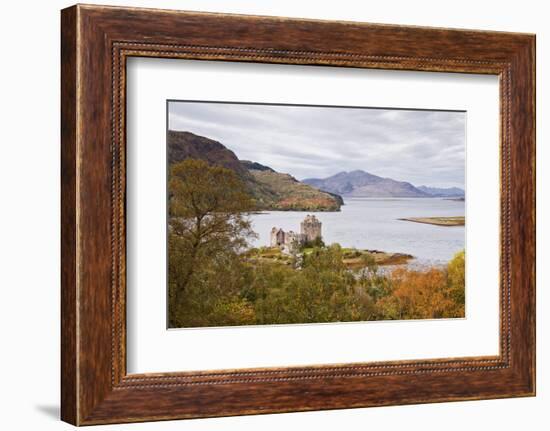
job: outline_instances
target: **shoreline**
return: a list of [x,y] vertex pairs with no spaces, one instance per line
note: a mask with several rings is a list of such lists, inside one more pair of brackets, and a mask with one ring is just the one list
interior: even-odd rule
[[[394,252],[388,252],[376,250],[349,248],[340,246],[342,251],[342,261],[347,268],[351,270],[355,270],[363,268],[367,266],[364,258],[369,257],[372,259],[372,263],[382,267],[392,266],[407,265],[412,261],[416,260],[416,257],[406,253]],[[287,264],[291,264],[292,259],[292,255],[278,247],[263,247],[257,248],[253,247],[245,252],[252,260],[256,259]],[[298,253],[304,256],[310,255],[314,248],[307,248]]]
[[465,226],[465,216],[456,216],[452,217],[416,217],[402,218],[398,218],[398,220],[403,221],[408,221],[418,223],[427,224],[446,227]]

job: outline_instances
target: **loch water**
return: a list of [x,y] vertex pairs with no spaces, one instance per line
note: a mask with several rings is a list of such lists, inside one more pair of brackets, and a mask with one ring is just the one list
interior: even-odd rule
[[345,203],[339,212],[271,211],[250,215],[253,229],[259,237],[251,242],[252,247],[269,246],[271,228],[275,227],[299,232],[301,222],[307,214],[314,214],[322,223],[322,231],[323,239],[326,244],[337,243],[344,247],[351,247],[397,253],[405,253],[413,255],[416,263],[427,264],[442,264],[449,261],[455,253],[465,248],[465,226],[439,226],[400,220],[400,218],[416,217],[465,216],[465,202],[461,201],[441,198],[345,198]]

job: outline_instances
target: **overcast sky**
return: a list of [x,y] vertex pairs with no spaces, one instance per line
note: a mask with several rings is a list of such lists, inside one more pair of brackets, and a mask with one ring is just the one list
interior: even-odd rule
[[277,171],[291,174],[298,179],[311,178],[324,178],[342,171],[363,170],[373,174],[421,185],[444,187],[458,186],[464,189],[465,161],[465,128],[466,114],[461,112],[425,111],[378,109],[231,104],[188,102],[170,102],[168,106],[169,112],[169,129],[192,132],[220,142],[235,153],[240,160],[251,160],[271,167]]

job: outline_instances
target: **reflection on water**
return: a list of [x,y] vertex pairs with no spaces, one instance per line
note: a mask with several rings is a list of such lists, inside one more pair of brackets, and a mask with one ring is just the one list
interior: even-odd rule
[[[416,257],[418,262],[435,264],[449,261],[456,252],[465,247],[465,231],[464,226],[445,227],[399,220],[397,219],[407,217],[465,216],[465,202],[434,198],[345,198],[345,204],[340,212],[313,212],[322,223],[322,230],[325,243],[338,243],[344,247],[352,247],[410,254]],[[252,241],[253,246],[269,246],[270,230],[274,226],[289,230],[299,231],[299,224],[307,214],[306,212],[282,211],[273,211],[251,215],[253,229],[259,236],[257,240]]]

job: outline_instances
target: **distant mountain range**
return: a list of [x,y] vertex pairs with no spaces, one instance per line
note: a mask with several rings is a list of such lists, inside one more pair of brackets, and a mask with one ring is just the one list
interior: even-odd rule
[[463,189],[456,187],[447,188],[443,188],[429,187],[423,185],[418,187],[418,189],[435,197],[464,197],[465,193]]
[[219,142],[185,131],[168,131],[168,163],[172,164],[190,158],[203,160],[212,165],[222,166],[235,172],[241,179],[256,202],[258,210],[330,211],[339,211],[343,201],[341,197],[330,192],[321,190],[301,182],[290,175],[285,173],[280,173],[269,167],[253,161],[239,160],[235,153]]
[[308,184],[321,190],[347,197],[370,197],[374,198],[391,197],[464,197],[464,190],[455,187],[451,188],[436,188],[424,186],[416,187],[412,183],[382,177],[360,170],[355,170],[350,172],[341,172],[332,176],[323,179],[313,178],[304,179],[302,182]]

